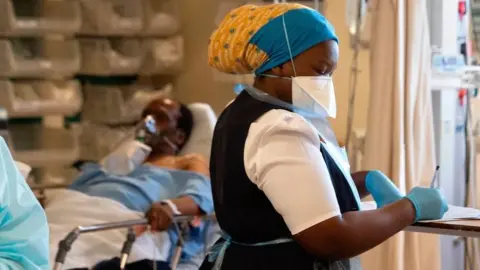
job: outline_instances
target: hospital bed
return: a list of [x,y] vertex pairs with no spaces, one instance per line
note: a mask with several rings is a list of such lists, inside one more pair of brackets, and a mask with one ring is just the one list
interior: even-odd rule
[[[100,224],[79,224],[67,235],[58,244],[58,250],[56,255],[54,269],[62,269],[68,254],[74,243],[80,235],[102,231],[118,229],[123,228],[128,229],[123,247],[119,252],[123,266],[128,257],[132,245],[135,240],[135,235],[133,232],[133,226],[146,224],[146,219],[139,219],[137,220],[127,220],[119,222]],[[180,154],[197,153],[204,155],[208,159],[210,158],[211,142],[214,128],[216,121],[216,116],[212,109],[209,105],[201,103],[194,103],[187,106],[192,111],[194,124],[190,138],[182,150]],[[189,239],[185,239],[187,226],[181,226],[195,217],[187,216],[178,216],[174,218],[174,223],[179,238],[176,244],[174,255],[171,261],[171,265],[172,269],[194,269],[187,266],[183,267],[179,262],[184,242]],[[54,184],[52,185],[32,185],[31,188],[36,192],[39,199],[44,207],[48,207],[50,200],[47,193],[52,190],[65,188],[69,185],[61,184]],[[208,220],[211,225],[206,232],[208,236],[206,239],[205,247],[213,245],[220,236],[219,229],[214,216],[206,216],[201,219]],[[192,259],[197,266],[204,259],[207,248],[206,251]]]
[[[92,233],[100,231],[124,228],[128,228],[128,232],[124,243],[120,253],[120,269],[124,269],[131,251],[132,246],[135,241],[136,237],[133,227],[140,225],[148,225],[148,220],[144,219],[132,220],[128,220],[120,222],[115,222],[102,224],[98,224],[86,226],[79,226],[71,231],[64,239],[60,241],[58,251],[55,259],[54,270],[62,270],[66,257],[74,242],[81,234]],[[188,226],[182,226],[187,222],[191,221],[196,217],[190,216],[176,216],[173,220],[174,227],[179,237],[178,238],[170,265],[172,270],[180,269],[179,264],[185,241],[188,241]],[[204,256],[195,259],[202,259],[206,254],[207,246],[213,244],[217,239],[211,239],[210,244],[207,237],[205,243]],[[205,221],[215,221],[215,215],[206,215],[201,218]]]

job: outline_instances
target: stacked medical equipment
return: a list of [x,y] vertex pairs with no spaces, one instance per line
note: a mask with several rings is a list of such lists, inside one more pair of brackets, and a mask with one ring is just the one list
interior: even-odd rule
[[153,0],[132,1],[128,0],[82,0],[83,18],[80,40],[82,52],[82,64],[81,71],[85,101],[82,113],[82,123],[76,127],[80,142],[80,160],[99,160],[107,154],[134,129],[134,123],[140,120],[141,112],[148,102],[156,97],[169,96],[173,90],[172,82],[176,74],[181,70],[183,58],[183,38],[179,36],[180,24],[178,17],[178,7],[174,0],[157,1]]
[[[159,1],[146,0],[0,0],[0,107],[5,108],[10,118],[9,130],[15,158],[34,167],[38,178],[52,180],[57,173],[61,178],[52,181],[57,183],[73,176],[71,172],[66,174],[64,169],[79,159],[84,159],[83,153],[88,153],[86,157],[97,156],[100,141],[115,142],[115,136],[120,137],[118,130],[102,133],[106,124],[122,124],[136,120],[142,107],[151,99],[161,94],[167,94],[172,88],[172,78],[181,70],[183,55],[183,39],[178,35],[180,27],[177,4],[172,0]],[[81,111],[83,120],[81,124],[70,124],[65,117],[76,117]],[[99,125],[99,129],[92,129],[85,137],[82,126]],[[126,77],[135,83],[122,84]],[[155,75],[171,75],[165,79]],[[88,142],[87,146],[79,142]],[[140,76],[138,80],[131,79]]]
[[[65,129],[63,125],[63,117],[73,115],[80,111],[82,101],[79,83],[73,78],[80,68],[80,52],[78,42],[75,37],[81,26],[80,5],[76,1],[0,0],[1,11],[0,20],[0,53],[2,61],[0,61],[0,105],[6,109],[10,118],[15,122],[9,126],[15,158],[36,168],[43,168],[53,166],[62,166],[76,159],[78,151],[73,134],[70,129]],[[40,121],[29,121],[16,119],[34,118],[44,118]]]

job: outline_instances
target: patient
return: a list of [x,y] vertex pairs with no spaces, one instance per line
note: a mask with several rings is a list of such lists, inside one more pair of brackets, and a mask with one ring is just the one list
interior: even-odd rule
[[[127,265],[127,269],[145,268],[150,269],[152,259],[157,260],[157,269],[168,269],[168,262],[171,255],[170,249],[176,242],[177,237],[173,230],[168,230],[171,226],[173,215],[200,215],[213,212],[208,164],[202,156],[194,154],[179,156],[179,152],[188,140],[193,127],[193,115],[187,107],[171,99],[163,98],[152,101],[144,110],[143,116],[151,115],[155,118],[157,127],[166,139],[149,140],[152,151],[145,163],[137,168],[126,176],[120,176],[107,173],[98,164],[88,163],[82,167],[82,173],[71,185],[70,190],[82,193],[83,198],[76,201],[79,209],[88,204],[90,211],[98,212],[98,221],[94,220],[95,213],[82,214],[87,216],[84,220],[74,217],[78,225],[84,225],[133,219],[144,216],[148,211],[148,217],[153,220],[152,225],[156,229],[169,231],[155,240],[162,242],[162,247],[152,256],[151,249],[139,247],[136,251],[134,246],[131,263]],[[189,240],[186,244],[182,257],[183,261],[187,260],[203,250],[204,224],[199,224],[199,226],[191,230]],[[96,269],[118,269],[120,261],[116,258],[99,264]],[[132,216],[128,211],[142,214]],[[108,220],[107,215],[113,215],[112,220]],[[117,245],[122,243],[125,238],[121,235],[122,240]],[[46,209],[48,215],[50,205]],[[120,248],[114,252],[120,253]],[[88,268],[92,265],[83,265]],[[110,214],[115,211],[115,215]],[[71,213],[62,213],[66,215]],[[82,206],[77,203],[81,202]]]

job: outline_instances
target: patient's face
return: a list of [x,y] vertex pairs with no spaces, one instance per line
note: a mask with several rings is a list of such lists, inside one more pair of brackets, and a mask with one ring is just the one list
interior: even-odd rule
[[[160,98],[152,101],[145,109],[142,114],[143,117],[149,115],[153,116],[156,121],[156,128],[169,139],[173,143],[178,147],[184,143],[185,139],[185,135],[182,130],[177,128],[178,120],[181,116],[180,105],[177,101],[167,98]],[[175,154],[177,149],[172,149],[172,146],[163,140],[158,140],[158,143],[151,145],[155,154]]]
[[148,115],[152,115],[155,119],[157,123],[157,127],[161,130],[171,127],[176,128],[177,121],[180,116],[180,104],[172,99],[166,98],[158,99],[152,101],[144,110],[142,114],[143,118]]

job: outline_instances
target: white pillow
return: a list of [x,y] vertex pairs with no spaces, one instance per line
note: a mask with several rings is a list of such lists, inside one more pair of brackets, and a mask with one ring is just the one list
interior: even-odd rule
[[27,180],[30,173],[32,169],[32,167],[24,163],[17,161],[15,161],[16,165],[24,179]]
[[183,149],[181,150],[180,154],[184,154],[195,153],[202,154],[208,161],[210,158],[211,146],[214,128],[216,123],[217,119],[216,115],[210,105],[203,103],[193,103],[186,106],[192,111],[193,117],[193,129],[190,137]]

